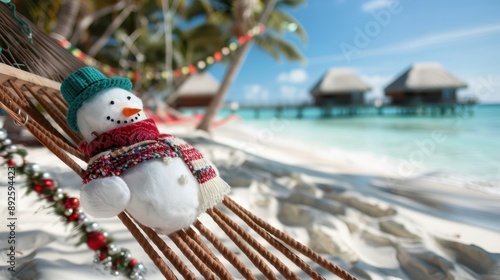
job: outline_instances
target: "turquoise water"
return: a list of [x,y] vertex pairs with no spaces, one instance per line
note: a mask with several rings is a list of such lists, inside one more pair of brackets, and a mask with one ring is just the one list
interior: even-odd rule
[[[320,111],[312,109],[305,113],[305,118],[298,120],[292,117],[296,113],[289,111],[285,111],[286,125],[284,129],[280,131],[278,136],[292,138],[310,143],[320,148],[336,148],[356,153],[373,155],[381,159],[388,159],[396,164],[401,175],[406,176],[416,175],[414,171],[418,169],[461,181],[467,180],[470,185],[479,185],[485,187],[497,187],[500,180],[500,105],[479,105],[474,107],[474,114],[463,114],[454,117],[390,116],[367,115],[350,118],[342,118],[324,119],[318,118]],[[249,111],[241,111],[237,114],[244,118],[245,124],[258,129],[269,128],[274,112],[261,112],[260,119],[254,119],[254,113]]]

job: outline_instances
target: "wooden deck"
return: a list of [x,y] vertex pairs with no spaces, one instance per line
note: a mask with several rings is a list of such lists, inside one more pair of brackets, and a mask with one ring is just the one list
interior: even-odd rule
[[473,114],[473,108],[476,103],[469,101],[465,101],[452,104],[427,104],[415,106],[387,105],[377,107],[372,105],[361,105],[351,106],[347,105],[337,106],[316,106],[312,104],[276,105],[240,105],[239,109],[233,112],[237,112],[241,110],[253,111],[255,118],[260,118],[263,112],[271,112],[274,117],[280,118],[285,116],[300,119],[305,117],[305,111],[313,109],[320,111],[319,118],[331,118],[350,117],[368,115],[403,115],[426,116],[451,116],[467,114]]

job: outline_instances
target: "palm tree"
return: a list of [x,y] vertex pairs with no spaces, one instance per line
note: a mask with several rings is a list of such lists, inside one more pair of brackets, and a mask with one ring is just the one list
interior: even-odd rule
[[[262,48],[274,58],[279,59],[283,56],[291,61],[304,61],[304,57],[296,47],[291,43],[283,39],[280,35],[286,31],[287,25],[294,25],[296,34],[305,41],[306,35],[302,26],[292,17],[283,12],[280,8],[286,6],[296,6],[304,3],[304,0],[269,0],[264,6],[262,2],[255,0],[240,0],[236,1],[224,0],[220,0],[216,2],[207,0],[202,0],[198,1],[194,1],[191,6],[186,9],[185,17],[190,19],[201,15],[206,17],[206,24],[214,23],[219,24],[221,29],[225,32],[235,36],[241,36],[253,23],[263,23],[268,30],[268,34],[255,38],[256,45]],[[210,124],[220,109],[223,101],[246,56],[251,44],[249,42],[236,51],[232,59],[219,89],[217,93],[210,103],[204,118],[197,128],[209,132]],[[259,19],[255,20],[258,14]]]
[[63,0],[61,8],[58,16],[57,23],[49,36],[56,38],[60,37],[67,38],[71,35],[74,26],[80,9],[80,0]]

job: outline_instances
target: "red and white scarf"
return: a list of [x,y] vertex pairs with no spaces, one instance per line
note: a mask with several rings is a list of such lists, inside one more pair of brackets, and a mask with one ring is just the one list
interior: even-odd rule
[[83,175],[83,183],[86,184],[95,179],[115,176],[119,176],[125,171],[145,161],[160,158],[173,158],[178,157],[182,159],[200,185],[200,211],[205,211],[220,202],[230,189],[226,182],[219,177],[212,166],[199,151],[183,140],[168,134],[160,134],[153,120],[149,119],[113,129],[99,135],[90,143],[84,142],[80,143],[79,148],[82,152],[91,157],[87,169]]

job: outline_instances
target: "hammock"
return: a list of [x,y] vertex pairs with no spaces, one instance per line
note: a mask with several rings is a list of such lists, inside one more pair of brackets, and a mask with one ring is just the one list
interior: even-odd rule
[[[77,161],[87,162],[88,158],[77,149],[77,144],[84,139],[69,128],[65,118],[68,106],[59,91],[60,81],[68,74],[82,66],[74,57],[67,56],[67,52],[56,44],[53,40],[31,26],[36,41],[34,44],[22,43],[22,35],[15,37],[18,32],[16,24],[10,19],[11,15],[4,6],[0,4],[0,27],[8,30],[0,35],[5,43],[9,43],[12,61],[23,61],[25,71],[6,65],[8,59],[2,53],[0,67],[0,104],[15,121],[23,125],[45,146],[55,155],[80,176],[84,170]],[[309,258],[316,268],[321,267],[343,279],[357,279],[344,270],[264,221],[239,205],[229,197],[225,197],[221,207],[210,209],[207,213],[212,220],[267,279],[279,279],[279,275],[285,279],[301,279],[293,267],[287,266],[281,259],[286,258],[306,275],[313,279],[325,279],[302,258]],[[168,236],[184,257],[179,255],[152,229],[135,222],[125,211],[117,215],[166,279],[177,279],[177,275],[187,279],[197,279],[200,275],[206,279],[231,279],[235,277],[241,277],[245,279],[257,279],[250,267],[245,266],[238,256],[211,231],[202,222],[198,221],[188,229],[178,231]],[[232,275],[230,271],[208,246],[215,249],[240,275]],[[258,241],[244,227],[251,228],[263,241]],[[264,247],[271,245],[281,254],[276,255]],[[225,213],[234,213],[240,221],[233,220]],[[12,45],[20,45],[17,54]],[[12,34],[8,39],[4,34]],[[186,259],[192,264],[187,264]]]

